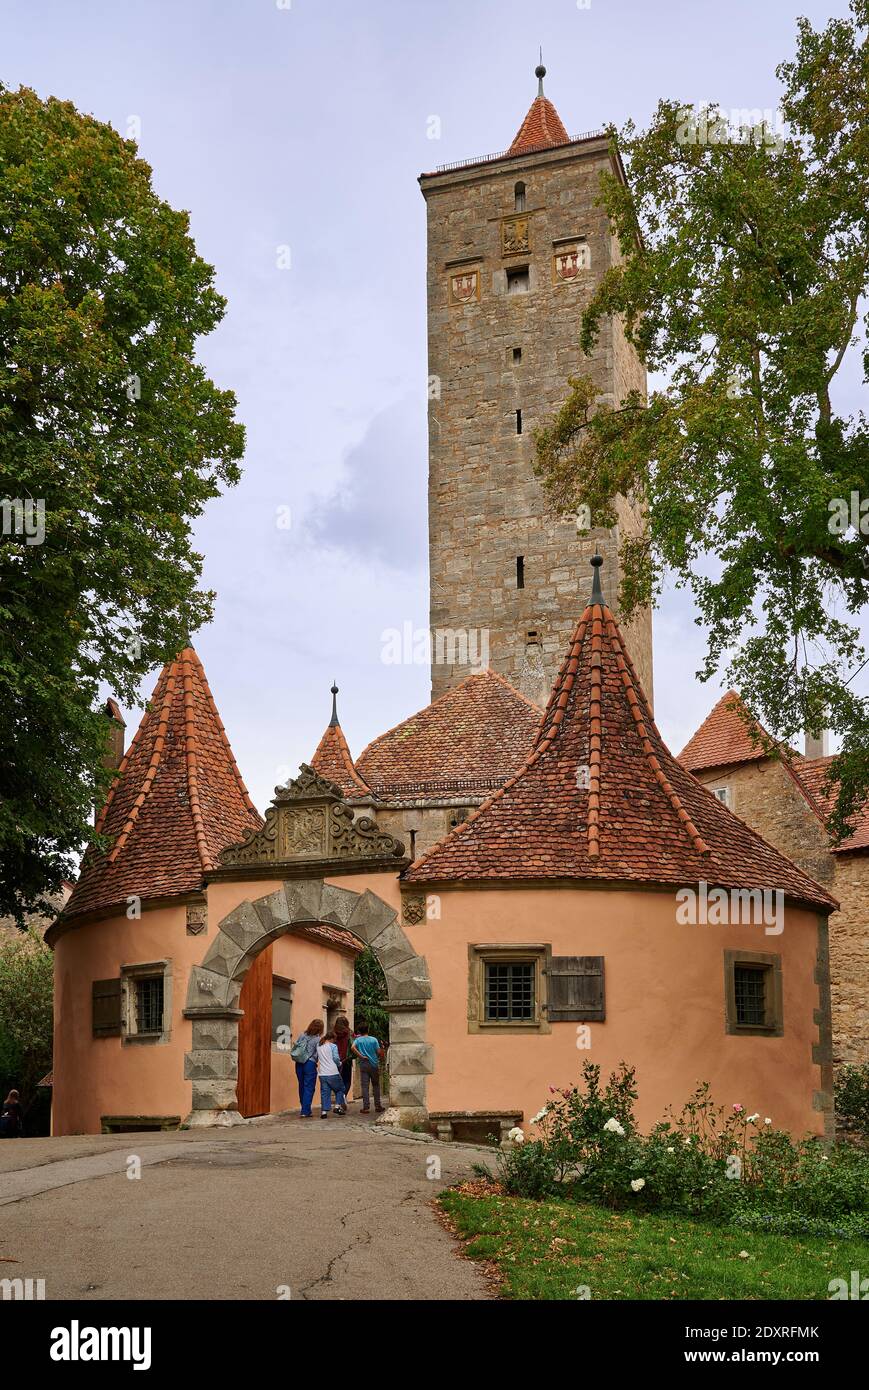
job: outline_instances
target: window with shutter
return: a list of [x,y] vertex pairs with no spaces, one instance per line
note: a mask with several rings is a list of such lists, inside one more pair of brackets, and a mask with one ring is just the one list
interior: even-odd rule
[[121,978],[92,982],[92,1032],[94,1037],[119,1036],[122,1030],[122,993]]
[[604,957],[552,956],[549,968],[548,1017],[551,1023],[565,1021],[605,1021]]

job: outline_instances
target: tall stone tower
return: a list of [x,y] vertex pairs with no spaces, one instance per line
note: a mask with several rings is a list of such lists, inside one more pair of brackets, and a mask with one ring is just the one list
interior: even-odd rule
[[[544,703],[586,598],[589,558],[597,546],[604,556],[603,579],[607,602],[616,611],[619,576],[618,531],[643,525],[638,511],[622,501],[615,530],[584,531],[551,511],[533,471],[533,429],[564,403],[569,375],[590,374],[611,403],[618,404],[633,387],[645,391],[645,373],[617,322],[605,322],[592,358],[583,356],[579,342],[581,312],[606,269],[620,257],[605,211],[596,204],[603,169],[625,176],[600,132],[571,139],[543,89],[544,68],[540,66],[538,94],[507,152],[446,167],[419,179],[427,205],[428,261],[430,620],[433,631],[432,698],[464,679],[487,652],[489,665],[537,703]],[[651,614],[645,613],[624,630],[647,697],[652,698]]]

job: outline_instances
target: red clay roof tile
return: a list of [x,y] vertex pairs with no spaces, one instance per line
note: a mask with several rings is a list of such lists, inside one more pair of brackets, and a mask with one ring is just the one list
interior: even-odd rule
[[702,879],[721,887],[782,889],[790,899],[829,911],[836,903],[822,888],[730,812],[670,755],[654,722],[613,614],[605,604],[593,601],[584,612],[552,692],[529,758],[507,783],[444,840],[410,866],[404,877],[408,882],[575,879],[682,886]]
[[[824,786],[834,756],[808,760],[803,758],[791,760],[789,768],[804,795],[826,826],[837,799],[837,787],[835,783],[831,791]],[[839,845],[829,846],[834,854],[869,848],[869,800],[852,815],[851,822],[854,827],[853,833]]]
[[511,155],[564,144],[570,142],[570,138],[552,102],[544,96],[537,96],[533,102],[509,149]]
[[309,764],[318,774],[337,785],[346,799],[355,800],[371,797],[371,791],[356,769],[345,737],[339,723],[335,722],[328,725]]
[[[692,772],[723,766],[762,759],[771,755],[763,743],[764,732],[735,691],[729,690],[722,696],[678,756],[678,760],[682,766]],[[752,738],[751,729],[757,732],[757,740]]]
[[371,742],[357,760],[357,771],[376,795],[388,799],[440,799],[468,792],[483,795],[498,787],[522,763],[528,752],[541,717],[540,709],[494,672],[487,670],[470,676],[411,717]]
[[253,824],[262,824],[241,777],[198,656],[189,647],[163,669],[148,708],[122,762],[95,827],[113,841],[105,854],[89,848],[63,918],[120,905],[133,895],[145,900],[188,893],[201,887],[204,873],[216,865],[221,850],[245,837]]

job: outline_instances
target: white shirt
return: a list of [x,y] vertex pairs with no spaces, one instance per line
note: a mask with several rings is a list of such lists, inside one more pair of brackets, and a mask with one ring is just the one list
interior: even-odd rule
[[339,1075],[339,1068],[335,1061],[333,1050],[334,1043],[328,1042],[317,1046],[317,1054],[319,1074],[323,1076]]

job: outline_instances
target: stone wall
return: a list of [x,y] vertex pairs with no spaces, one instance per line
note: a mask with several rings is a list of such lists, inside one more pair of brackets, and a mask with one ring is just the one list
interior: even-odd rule
[[[488,634],[489,664],[537,703],[545,701],[591,588],[590,557],[597,546],[605,558],[602,577],[606,598],[615,611],[618,587],[618,531],[640,525],[638,513],[623,502],[616,530],[578,533],[575,522],[554,516],[532,471],[534,428],[548,419],[564,401],[570,374],[591,374],[610,403],[618,403],[632,386],[645,391],[645,374],[617,323],[605,321],[593,356],[585,359],[579,347],[580,316],[595,286],[618,253],[605,214],[596,204],[601,171],[611,167],[605,139],[596,140],[423,179],[428,215],[429,447],[429,507],[432,629]],[[626,628],[626,637],[647,696],[652,697],[651,616],[645,613]],[[457,650],[432,666],[433,699],[465,677],[469,668]],[[569,281],[557,278],[554,250],[573,239],[591,261]],[[507,270],[528,267],[530,282],[528,293],[507,293]],[[458,274],[473,291],[468,302],[456,302],[453,279]],[[525,183],[526,212],[515,214],[515,185]],[[517,586],[517,559],[524,560],[524,589]],[[513,217],[526,219],[525,230],[513,227]],[[517,433],[517,409],[522,411],[522,433]]]
[[784,767],[777,760],[761,759],[754,762],[700,772],[699,779],[710,787],[728,786],[731,810],[829,891],[842,905],[829,919],[829,939],[834,1063],[869,1063],[869,854],[831,854],[825,829]]

